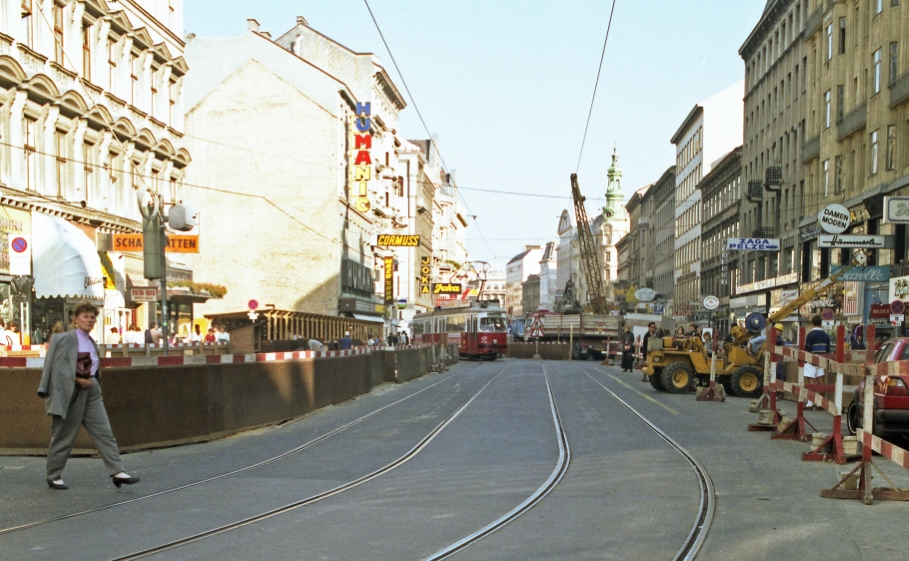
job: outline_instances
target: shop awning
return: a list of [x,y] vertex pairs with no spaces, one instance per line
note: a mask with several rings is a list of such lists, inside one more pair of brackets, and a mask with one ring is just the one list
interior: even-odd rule
[[384,324],[385,322],[384,318],[380,316],[369,315],[365,314],[356,313],[352,313],[353,318],[355,319],[377,323],[381,323]]
[[32,212],[33,259],[35,283],[34,287],[37,298],[58,297],[70,297],[91,299],[97,302],[103,301],[105,297],[104,282],[100,259],[94,242],[78,228],[61,218]]

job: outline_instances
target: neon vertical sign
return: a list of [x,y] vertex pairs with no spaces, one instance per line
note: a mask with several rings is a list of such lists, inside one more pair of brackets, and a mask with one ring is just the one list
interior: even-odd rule
[[370,210],[371,206],[368,195],[368,184],[371,179],[371,136],[369,132],[371,128],[371,102],[362,103],[357,102],[354,120],[356,130],[353,135],[353,153],[354,163],[352,169],[352,185],[355,198],[354,207],[358,212],[366,212]]

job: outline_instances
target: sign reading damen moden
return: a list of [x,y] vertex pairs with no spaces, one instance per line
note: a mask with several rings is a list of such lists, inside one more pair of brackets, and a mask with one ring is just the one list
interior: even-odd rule
[[727,250],[743,250],[766,251],[780,251],[781,242],[779,238],[727,238]]

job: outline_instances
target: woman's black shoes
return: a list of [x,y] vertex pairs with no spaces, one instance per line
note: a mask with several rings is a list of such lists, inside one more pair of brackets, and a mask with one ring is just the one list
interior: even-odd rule
[[55,483],[54,481],[48,480],[47,481],[47,482],[50,488],[58,490],[65,490],[69,489],[69,487],[63,483]]
[[111,476],[114,484],[119,489],[123,484],[130,485],[134,484],[140,481],[140,478],[134,477],[121,477]]

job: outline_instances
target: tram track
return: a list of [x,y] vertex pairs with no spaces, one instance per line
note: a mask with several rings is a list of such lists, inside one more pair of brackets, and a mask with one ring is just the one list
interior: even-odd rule
[[457,418],[509,365],[505,364],[488,381],[465,402],[428,433],[414,446],[399,458],[368,474],[328,490],[268,511],[187,537],[111,559],[111,561],[124,561],[143,558],[193,543],[280,515],[334,496],[364,484],[392,471],[414,458]]
[[422,559],[422,561],[439,561],[447,558],[463,550],[471,545],[503,528],[511,522],[530,510],[554,490],[563,478],[569,467],[571,454],[566,434],[555,401],[550,378],[544,364],[543,369],[553,421],[557,437],[559,452],[559,458],[555,467],[548,477],[527,499],[499,518],[473,533]]
[[237,475],[269,465],[294,455],[343,432],[389,409],[407,401],[460,375],[479,366],[478,364],[472,364],[463,371],[447,376],[415,392],[329,431],[298,446],[274,456],[258,462],[214,476],[153,493],[97,507],[86,509],[60,516],[18,525],[0,529],[0,536],[37,527],[72,519],[91,514],[124,506],[174,493]]
[[695,559],[709,532],[716,510],[716,495],[712,480],[706,469],[696,458],[655,424],[641,413],[598,380],[582,367],[574,365],[582,372],[628,410],[682,456],[691,467],[698,483],[699,489],[699,505],[695,519],[691,529],[674,557],[672,561],[690,561]]

